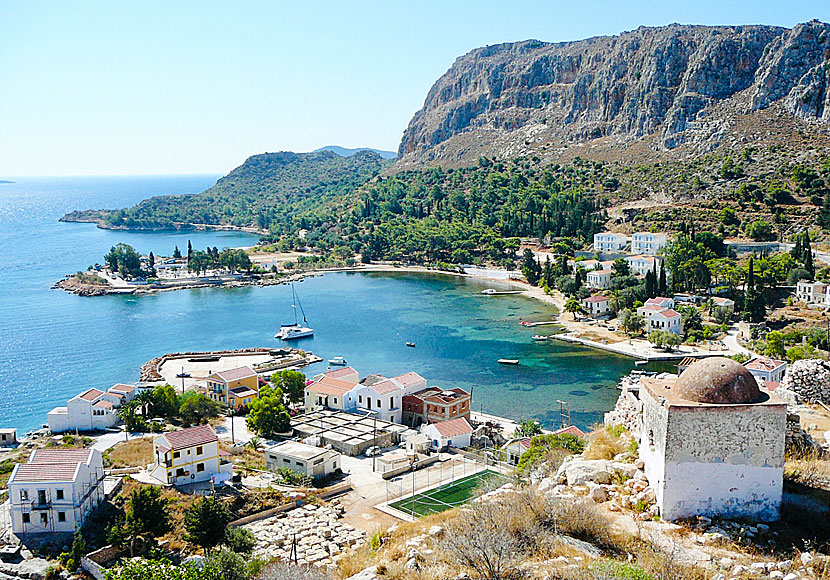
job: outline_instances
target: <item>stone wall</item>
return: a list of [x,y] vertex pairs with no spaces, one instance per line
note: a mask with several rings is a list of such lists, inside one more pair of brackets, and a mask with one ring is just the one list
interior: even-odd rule
[[825,404],[830,404],[830,362],[818,359],[798,360],[789,366],[775,394],[791,403],[798,404],[808,402],[819,401]]

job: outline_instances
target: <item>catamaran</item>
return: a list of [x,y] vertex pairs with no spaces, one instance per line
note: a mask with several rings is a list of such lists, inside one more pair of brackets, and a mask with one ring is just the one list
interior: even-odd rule
[[[293,324],[281,325],[279,331],[275,334],[275,338],[285,341],[313,336],[314,332],[313,328],[307,326],[308,323],[300,302],[296,294],[293,284],[291,284],[293,301],[292,306],[295,316],[295,321]],[[303,324],[301,325],[298,320],[297,311],[298,306],[302,314]]]

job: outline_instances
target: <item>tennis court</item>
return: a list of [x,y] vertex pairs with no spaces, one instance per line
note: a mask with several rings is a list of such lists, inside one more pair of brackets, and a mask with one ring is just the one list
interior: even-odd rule
[[407,514],[422,516],[434,513],[439,513],[466,503],[473,497],[475,489],[483,483],[490,481],[497,484],[508,480],[504,475],[490,470],[484,470],[440,486],[422,493],[418,493],[408,498],[389,504],[393,508]]

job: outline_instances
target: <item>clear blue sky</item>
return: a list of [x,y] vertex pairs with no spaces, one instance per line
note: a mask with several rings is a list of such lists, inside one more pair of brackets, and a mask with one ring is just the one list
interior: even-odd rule
[[49,2],[0,0],[0,176],[195,173],[225,173],[256,152],[283,150],[306,151],[328,144],[396,150],[402,133],[413,113],[420,108],[430,86],[459,56],[477,46],[533,38],[549,41],[565,41],[675,22],[705,24],[772,24],[788,26],[814,18],[830,21],[830,1],[739,1],[655,2],[434,0],[400,1],[199,2]]

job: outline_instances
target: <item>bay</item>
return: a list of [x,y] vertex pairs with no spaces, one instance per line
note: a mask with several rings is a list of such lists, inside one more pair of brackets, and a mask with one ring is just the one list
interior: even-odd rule
[[[293,320],[290,287],[282,286],[190,290],[142,296],[113,296],[86,298],[48,289],[59,277],[97,262],[115,242],[125,241],[144,253],[169,254],[175,245],[184,251],[190,239],[194,248],[251,245],[256,237],[236,232],[111,232],[86,224],[58,223],[58,217],[76,208],[124,207],[152,195],[197,192],[212,184],[217,176],[169,176],[155,177],[17,179],[17,183],[0,185],[0,257],[3,267],[0,283],[0,426],[14,426],[24,432],[45,422],[47,411],[83,389],[137,380],[139,365],[164,352],[278,345],[273,335],[280,324]],[[547,305],[521,296],[486,297],[479,294],[486,282],[441,275],[337,273],[307,279],[295,286],[316,335],[295,344],[327,358],[342,356],[363,375],[370,373],[397,374],[414,369],[434,385],[473,390],[474,408],[515,419],[534,418],[551,427],[560,424],[560,400],[569,403],[572,422],[584,428],[600,420],[617,397],[616,380],[634,367],[629,359],[556,342],[534,343],[530,337],[540,330],[519,326],[519,320],[547,318],[552,312]],[[518,358],[520,366],[498,365],[498,358]],[[326,369],[322,362],[304,370],[310,375]]]

